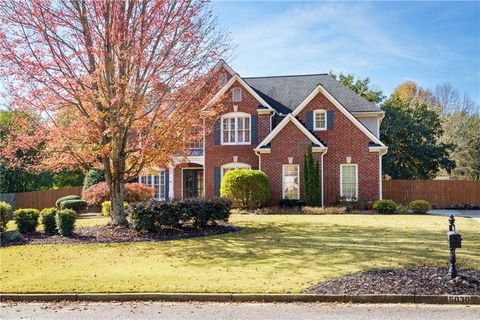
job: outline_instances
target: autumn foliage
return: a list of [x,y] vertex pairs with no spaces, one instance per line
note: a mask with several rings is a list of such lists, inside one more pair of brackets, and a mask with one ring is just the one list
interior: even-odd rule
[[[140,183],[126,183],[125,186],[125,192],[124,196],[125,202],[130,203],[145,201],[152,199],[154,196],[155,191],[154,188]],[[109,188],[106,182],[101,182],[92,186],[88,189],[83,191],[82,198],[91,206],[95,206],[99,207],[104,202],[110,200]]]
[[[125,182],[150,166],[164,167],[171,163],[173,154],[185,154],[190,141],[199,137],[192,136],[192,129],[215,116],[219,109],[205,111],[204,107],[218,90],[219,84],[213,67],[229,50],[229,40],[219,29],[208,1],[198,0],[175,1],[171,0],[81,0],[61,1],[39,0],[10,0],[0,2],[0,79],[4,85],[9,109],[21,111],[35,119],[34,130],[19,130],[13,133],[8,145],[0,151],[0,155],[14,166],[18,158],[17,150],[35,148],[35,160],[30,163],[33,168],[55,170],[80,167],[86,170],[94,167],[104,170],[112,204],[112,224],[126,224],[123,206],[123,190]],[[26,125],[30,119],[24,119]]]

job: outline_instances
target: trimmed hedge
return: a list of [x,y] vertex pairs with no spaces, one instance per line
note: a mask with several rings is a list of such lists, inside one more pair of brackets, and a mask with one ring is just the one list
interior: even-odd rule
[[267,176],[262,170],[241,169],[229,171],[224,175],[221,182],[220,195],[223,197],[231,199],[235,207],[246,208],[252,209],[257,208],[264,204],[268,200],[269,194],[269,188],[270,184]]
[[67,195],[69,196],[62,197],[56,200],[55,205],[58,208],[60,208],[61,202],[68,200],[72,200],[81,199],[78,195]]
[[44,228],[44,232],[49,235],[53,235],[57,234],[56,215],[59,209],[55,208],[45,208],[40,212],[41,220],[42,225],[43,224]]
[[71,235],[72,234],[75,227],[75,223],[77,218],[77,215],[75,211],[70,209],[65,209],[57,212],[56,219],[56,223],[60,234],[67,237]]
[[4,231],[9,220],[9,215],[11,210],[11,206],[6,202],[4,201],[0,201],[0,231]]
[[386,213],[388,214],[395,213],[397,208],[397,204],[392,200],[388,199],[384,199],[382,200],[378,200],[373,203],[373,209],[377,210],[380,213]]
[[31,208],[24,209],[19,209],[14,212],[14,219],[17,225],[17,229],[21,234],[34,232],[38,224],[39,214],[39,210]]
[[208,223],[215,223],[218,221],[228,221],[231,211],[231,200],[222,198],[208,200],[202,199],[195,199],[172,201],[157,201],[153,200],[141,203],[130,204],[128,209],[133,227],[139,231],[158,232],[161,227],[165,226],[169,227],[178,226],[191,222],[194,226],[202,228],[208,225]]
[[414,213],[419,213],[423,214],[432,209],[432,205],[428,201],[424,200],[415,200],[410,202],[409,207]]
[[87,203],[85,200],[79,199],[74,199],[70,200],[65,200],[60,203],[60,209],[70,209],[75,211],[78,212],[86,208],[87,207]]

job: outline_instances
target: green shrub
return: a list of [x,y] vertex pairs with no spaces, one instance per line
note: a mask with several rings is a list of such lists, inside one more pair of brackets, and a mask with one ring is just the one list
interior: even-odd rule
[[25,209],[19,209],[14,212],[14,219],[17,225],[17,229],[21,234],[33,232],[35,231],[37,226],[38,226],[39,212],[37,209],[27,208]]
[[397,205],[396,209],[396,213],[409,213],[410,211],[410,210],[408,206],[398,205]]
[[246,208],[258,208],[268,200],[269,194],[269,181],[267,176],[263,171],[246,169],[241,169],[237,170],[232,170],[227,172],[222,179],[220,191],[221,196],[232,200],[235,207]]
[[87,203],[85,200],[79,199],[75,199],[71,200],[65,200],[60,203],[60,207],[62,210],[65,209],[70,209],[75,211],[78,212],[86,208],[87,207]]
[[209,222],[214,223],[218,221],[228,221],[230,215],[231,201],[227,199],[218,198],[209,200],[201,199],[193,199],[173,201],[156,201],[152,200],[147,202],[130,204],[128,210],[130,215],[130,219],[134,228],[139,231],[158,232],[162,226],[181,226],[191,222],[194,226],[204,228]]
[[282,207],[291,208],[298,207],[302,207],[306,205],[305,201],[298,199],[290,199],[284,198],[279,201],[279,205]]
[[41,220],[42,225],[43,223],[45,233],[49,235],[53,235],[57,233],[56,216],[58,209],[56,208],[45,208],[40,212]]
[[2,245],[14,243],[18,243],[23,242],[24,239],[23,238],[18,230],[6,230],[8,231],[1,232],[0,235],[0,240]]
[[425,213],[433,208],[429,201],[423,200],[415,200],[411,202],[410,201],[409,208],[415,213]]
[[57,228],[58,228],[60,234],[67,237],[71,235],[73,232],[75,227],[75,223],[77,218],[77,215],[75,211],[70,209],[65,209],[57,212],[56,219]]
[[72,200],[81,199],[80,196],[76,195],[67,195],[69,196],[62,197],[56,200],[55,205],[58,208],[60,208],[61,202],[68,200]]
[[[111,214],[111,201],[104,201],[102,204],[102,206],[101,211],[102,215],[106,216],[110,216]],[[124,209],[128,209],[128,203],[126,202],[124,202]]]
[[4,231],[9,220],[10,210],[11,212],[11,207],[8,203],[4,201],[0,201],[0,231]]
[[388,199],[384,199],[382,200],[378,200],[373,203],[373,209],[377,210],[380,213],[395,213],[397,207],[396,203],[392,200]]
[[83,183],[83,190],[88,190],[91,186],[99,183],[105,181],[104,173],[103,170],[97,169],[90,169],[85,176]]

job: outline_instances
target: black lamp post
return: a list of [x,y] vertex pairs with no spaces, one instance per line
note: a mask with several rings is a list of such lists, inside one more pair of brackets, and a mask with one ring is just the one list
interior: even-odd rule
[[448,274],[451,278],[455,278],[457,275],[456,264],[456,260],[455,249],[457,248],[461,248],[461,243],[462,239],[460,234],[456,232],[455,222],[455,218],[452,214],[449,219],[449,231],[447,234],[449,244],[450,252],[450,260],[449,258],[450,265],[449,269]]

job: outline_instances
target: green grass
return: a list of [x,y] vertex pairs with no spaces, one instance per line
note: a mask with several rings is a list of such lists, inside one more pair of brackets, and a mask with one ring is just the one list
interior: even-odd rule
[[[379,268],[392,268],[420,264],[448,266],[448,254],[446,236],[448,221],[446,217],[403,215],[333,215],[329,216],[287,215],[256,216],[252,215],[233,215],[231,221],[244,229],[240,232],[201,238],[160,242],[108,244],[54,245],[32,245],[0,248],[0,292],[6,292],[181,292],[299,292],[316,282],[335,278],[355,272]],[[472,219],[457,218],[457,228],[464,238],[463,248],[458,250],[458,267],[480,269],[480,223]],[[90,219],[80,223],[106,222],[105,218],[101,220]]]

